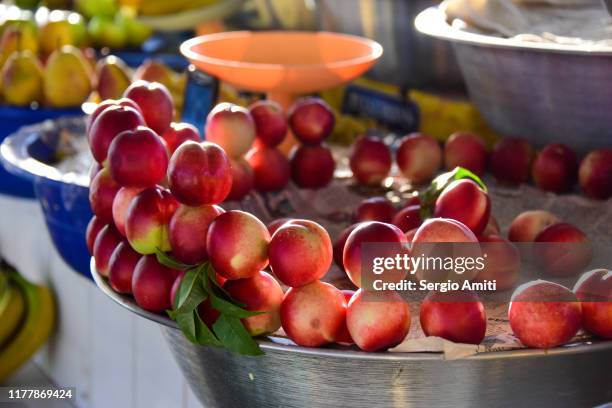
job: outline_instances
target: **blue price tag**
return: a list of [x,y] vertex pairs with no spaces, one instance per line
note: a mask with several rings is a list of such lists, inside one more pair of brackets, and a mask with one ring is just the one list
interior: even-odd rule
[[393,95],[356,84],[351,84],[346,87],[343,101],[342,112],[348,114],[372,118],[396,133],[403,134],[414,132],[418,130],[420,117],[418,108],[416,104],[410,100],[399,95]]

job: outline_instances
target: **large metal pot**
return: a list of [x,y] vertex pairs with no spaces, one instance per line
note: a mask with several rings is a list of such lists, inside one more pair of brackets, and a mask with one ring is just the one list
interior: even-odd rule
[[448,43],[418,33],[412,23],[419,12],[440,2],[435,0],[317,0],[317,20],[319,29],[343,32],[367,37],[375,40],[383,46],[385,53],[369,75],[373,78],[407,87],[442,89],[446,90],[463,89],[463,80],[451,48]]
[[554,349],[547,352],[535,350],[489,353],[459,360],[445,361],[440,354],[414,353],[366,353],[351,349],[319,349],[298,347],[280,339],[261,340],[260,344],[266,355],[259,357],[244,357],[218,349],[190,344],[170,319],[141,310],[130,298],[116,294],[95,270],[92,263],[92,273],[97,284],[103,292],[125,308],[160,324],[175,358],[197,397],[205,407],[335,407],[475,407],[514,407],[519,406],[562,407],[595,406],[612,400],[612,342]]
[[609,82],[612,69],[612,51],[587,48],[577,45],[529,42],[474,33],[451,26],[442,8],[430,8],[419,15],[414,23],[418,30],[434,38],[445,40],[452,44],[465,79],[470,97],[486,120],[495,130],[504,135],[522,136],[529,139],[538,147],[555,142],[565,143],[582,153],[592,149],[612,146],[612,116],[609,111],[612,104],[612,87]]

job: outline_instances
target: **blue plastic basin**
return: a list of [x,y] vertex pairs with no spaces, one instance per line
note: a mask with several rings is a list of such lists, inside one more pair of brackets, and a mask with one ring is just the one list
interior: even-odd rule
[[58,137],[63,129],[69,129],[64,135],[69,134],[73,137],[85,137],[85,122],[83,117],[65,117],[53,121],[50,133],[48,123],[44,131],[46,142],[41,141],[44,125],[40,124],[28,126],[5,138],[0,147],[0,157],[5,169],[14,177],[33,186],[43,211],[47,227],[55,247],[65,262],[77,272],[90,279],[89,262],[90,256],[87,249],[85,238],[86,227],[92,215],[88,198],[88,174],[63,173],[54,166],[44,163],[53,155],[55,146],[48,141]]
[[[62,116],[83,114],[80,108],[63,109],[43,108],[35,109],[20,107],[0,106],[0,142],[23,126],[41,122],[48,119],[53,119]],[[0,167],[0,194],[4,194],[14,196],[26,198],[35,198],[33,187],[31,181],[10,174]]]

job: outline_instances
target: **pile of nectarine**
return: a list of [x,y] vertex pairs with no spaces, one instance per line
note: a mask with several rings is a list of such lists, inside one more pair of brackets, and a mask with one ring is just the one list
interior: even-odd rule
[[[233,182],[227,200],[241,201],[253,188],[262,193],[283,190],[291,178],[298,187],[314,189],[324,187],[332,180],[335,167],[335,162],[329,148],[323,143],[333,129],[335,118],[329,106],[321,99],[312,97],[299,100],[285,113],[279,104],[270,100],[261,100],[254,103],[247,109],[231,103],[223,103],[216,106],[208,115],[205,130],[205,139],[218,145],[224,150],[230,159]],[[294,147],[287,158],[280,147],[290,129],[301,144]]]
[[[436,174],[443,164],[450,171],[457,167],[462,167],[481,177],[488,169],[498,181],[504,184],[514,186],[527,182],[531,179],[542,190],[557,193],[563,193],[571,190],[577,182],[585,195],[595,199],[606,199],[612,196],[612,149],[606,148],[595,150],[586,155],[580,163],[575,152],[569,147],[563,144],[557,143],[546,145],[538,154],[526,139],[515,137],[503,138],[497,141],[489,152],[483,140],[475,134],[467,132],[456,132],[448,137],[442,149],[438,141],[432,137],[419,133],[409,134],[399,141],[395,159],[402,175],[410,182],[416,185],[421,185],[430,181]],[[350,167],[357,182],[366,185],[378,185],[390,174],[393,161],[393,155],[390,148],[378,137],[364,136],[355,141],[350,152]]]
[[[141,81],[130,86],[122,100],[102,102],[92,116],[87,131],[94,159],[89,197],[94,215],[87,229],[87,243],[99,272],[119,294],[132,295],[139,306],[151,312],[170,311],[190,340],[201,344],[228,345],[225,335],[242,331],[249,337],[273,333],[281,328],[297,345],[315,347],[331,343],[354,344],[364,351],[383,351],[404,341],[412,325],[409,305],[396,290],[370,291],[368,285],[371,269],[364,264],[365,245],[383,243],[400,257],[439,243],[466,244],[489,261],[478,273],[463,275],[466,281],[480,282],[497,281],[499,291],[516,287],[524,255],[514,243],[531,242],[541,246],[530,255],[541,270],[555,277],[574,276],[585,269],[592,257],[588,237],[579,229],[542,210],[523,212],[511,223],[507,240],[502,236],[486,188],[475,174],[463,171],[450,172],[437,178],[429,189],[399,205],[383,197],[368,197],[354,210],[353,223],[333,241],[323,225],[304,219],[281,218],[266,225],[254,215],[240,210],[225,211],[220,205],[225,199],[239,200],[254,188],[262,192],[282,189],[291,177],[300,188],[320,188],[331,181],[336,164],[323,142],[335,124],[332,111],[321,99],[309,98],[298,101],[286,115],[274,101],[259,101],[247,109],[228,103],[217,105],[208,116],[205,130],[207,141],[201,141],[198,131],[191,125],[172,122],[173,103],[163,85]],[[539,280],[521,286],[514,292],[508,313],[510,328],[526,346],[548,348],[569,342],[581,327],[598,336],[612,338],[610,319],[612,299],[610,271],[598,270],[583,275],[572,292],[560,285]],[[435,140],[419,133],[407,136],[400,142],[396,162],[406,178],[416,185],[433,179],[444,161],[448,167],[464,166],[481,175],[486,169],[488,152],[476,136],[460,132],[449,139],[443,151]],[[420,304],[419,318],[424,334],[456,342],[479,344],[485,337],[487,322],[484,304],[474,290],[435,290],[430,290]],[[349,163],[358,182],[370,185],[380,183],[390,173],[392,152],[380,139],[364,136],[354,144]],[[533,167],[537,183],[556,189],[567,188],[543,173],[573,175],[577,170],[572,152],[559,146],[544,149]],[[525,181],[529,174],[521,171],[532,161],[532,149],[521,139],[507,139],[496,146],[491,154],[499,156],[491,170],[498,175],[506,174],[505,166],[514,166],[513,182]],[[342,291],[323,280],[334,260],[357,290]],[[287,160],[278,147],[290,129],[301,143]],[[596,194],[607,188],[607,179],[599,177],[588,183]],[[398,282],[406,279],[406,270],[391,268],[390,281]],[[598,155],[585,158],[589,166],[606,166]],[[547,165],[548,154],[569,165]],[[425,277],[420,269],[414,271],[417,279]]]

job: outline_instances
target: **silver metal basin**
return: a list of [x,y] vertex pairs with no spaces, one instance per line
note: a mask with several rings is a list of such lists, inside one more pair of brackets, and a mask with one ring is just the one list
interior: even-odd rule
[[138,307],[130,297],[117,295],[95,270],[92,263],[92,273],[97,285],[104,293],[122,306],[143,317],[160,324],[175,358],[197,397],[206,408],[285,407],[289,408],[316,407],[365,407],[514,407],[518,406],[563,407],[594,406],[612,401],[612,341],[583,346],[559,348],[546,352],[534,350],[488,353],[460,360],[446,361],[437,353],[367,353],[347,348],[306,348],[288,344],[286,340],[275,338],[258,341],[266,355],[259,357],[246,357],[233,354],[220,349],[193,345],[186,340],[173,321],[163,316],[147,312]]
[[452,27],[447,20],[445,13],[439,8],[429,8],[418,15],[415,21],[416,30],[430,36],[451,42],[466,83],[470,97],[489,124],[502,135],[521,136],[530,139],[537,147],[554,142],[563,142],[583,153],[592,149],[612,145],[612,84],[609,79],[612,68],[612,51],[575,45],[565,45],[549,43],[534,43],[473,33]]

